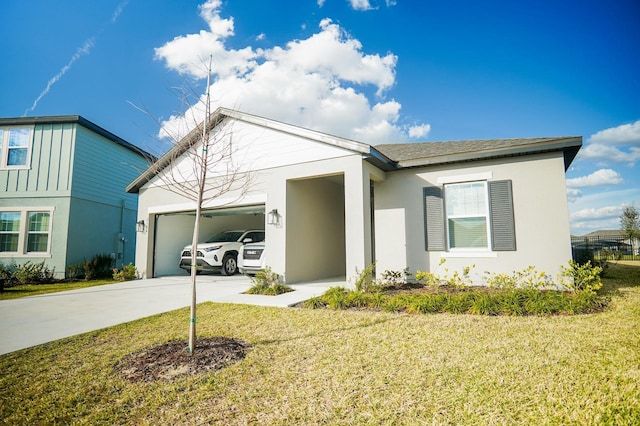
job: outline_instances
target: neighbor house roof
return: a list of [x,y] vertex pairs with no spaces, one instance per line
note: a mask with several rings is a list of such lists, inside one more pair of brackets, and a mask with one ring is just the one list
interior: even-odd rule
[[556,151],[562,151],[564,155],[565,170],[567,170],[582,145],[582,137],[549,137],[544,138],[493,139],[440,142],[430,142],[375,145],[375,149],[396,162],[399,168],[405,168],[454,163],[496,158],[517,156]]
[[25,125],[52,124],[76,123],[138,154],[148,159],[153,160],[154,156],[125,140],[79,115],[65,115],[63,116],[49,116],[31,117],[9,118],[0,118],[0,126]]
[[586,234],[580,237],[596,237],[605,238],[610,237],[608,238],[615,237],[623,237],[623,238],[627,236],[624,231],[620,230],[598,230]]

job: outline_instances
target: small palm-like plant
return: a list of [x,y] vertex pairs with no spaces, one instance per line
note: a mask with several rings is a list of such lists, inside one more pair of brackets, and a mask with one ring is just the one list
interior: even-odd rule
[[265,269],[258,272],[255,276],[251,278],[254,284],[246,293],[248,294],[277,295],[293,291],[293,289],[282,282],[282,276],[276,272],[272,271],[270,267],[266,267]]

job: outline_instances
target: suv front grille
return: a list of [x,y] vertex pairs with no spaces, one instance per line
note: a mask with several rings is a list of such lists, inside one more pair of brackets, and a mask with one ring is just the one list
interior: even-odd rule
[[[191,252],[190,250],[186,250],[182,252],[181,257],[191,257]],[[199,250],[197,252],[197,257],[204,257],[203,253]]]

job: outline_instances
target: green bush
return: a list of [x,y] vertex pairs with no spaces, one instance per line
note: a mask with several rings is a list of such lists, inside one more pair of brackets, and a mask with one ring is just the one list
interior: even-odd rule
[[0,279],[2,287],[5,288],[11,287],[17,285],[51,283],[55,281],[55,269],[50,269],[43,261],[39,263],[34,263],[28,261],[21,265],[14,262],[8,265],[4,265],[0,264]]
[[98,254],[89,260],[85,260],[79,263],[67,266],[67,277],[72,280],[83,279],[87,281],[95,279],[109,278],[113,277],[114,261],[110,254]]
[[316,309],[320,308],[345,309],[358,308],[379,309],[386,312],[405,312],[415,314],[430,314],[447,312],[455,314],[500,315],[518,316],[535,315],[577,314],[601,311],[607,305],[607,300],[590,291],[569,292],[554,290],[520,289],[497,289],[489,291],[485,289],[469,289],[465,291],[403,294],[366,293],[334,286],[322,295],[304,302],[304,307]]
[[380,290],[383,286],[375,280],[373,273],[375,268],[375,263],[371,263],[365,267],[362,271],[357,271],[357,276],[355,280],[355,287],[356,291],[361,292],[370,293],[374,293]]
[[488,287],[500,289],[538,289],[551,288],[555,287],[550,277],[544,272],[539,272],[533,266],[529,266],[521,271],[514,271],[510,274],[500,273],[491,273],[486,271],[483,279]]
[[252,279],[253,285],[246,293],[248,294],[277,295],[293,291],[293,289],[282,282],[282,275],[272,271],[270,267],[266,267],[265,269],[258,272]]
[[330,287],[322,296],[326,306],[332,309],[343,309],[347,308],[346,296],[348,292],[348,290],[342,287]]
[[562,266],[561,276],[561,280],[564,286],[573,291],[581,291],[594,292],[598,290],[602,287],[602,283],[601,278],[602,268],[598,266],[592,266],[591,262],[589,261],[584,264],[580,264],[572,260],[570,260],[568,268]]
[[131,263],[127,265],[123,265],[121,270],[114,268],[113,271],[113,279],[116,281],[121,281],[121,282],[125,281],[136,280],[138,276],[136,267]]

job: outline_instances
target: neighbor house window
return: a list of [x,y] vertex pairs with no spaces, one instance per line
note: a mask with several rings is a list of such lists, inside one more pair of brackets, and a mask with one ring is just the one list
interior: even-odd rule
[[444,186],[446,222],[449,249],[487,249],[489,245],[488,214],[487,182],[467,182],[469,183],[449,184]]
[[0,167],[5,168],[15,168],[27,167],[29,164],[29,156],[32,138],[32,128],[28,127],[19,127],[15,128],[6,128],[0,129]]
[[427,251],[516,251],[515,227],[512,192],[512,182],[508,180],[495,181],[479,180],[478,181],[447,183],[442,186],[431,186],[423,188],[425,223],[425,247]]
[[48,250],[49,231],[50,213],[48,212],[28,212],[27,252],[47,252]]
[[17,252],[18,250],[21,212],[5,211],[7,212],[0,212],[0,252]]
[[52,213],[51,209],[44,210],[28,209],[15,210],[17,211],[0,211],[0,255],[36,255],[48,254],[50,250],[51,221]]

